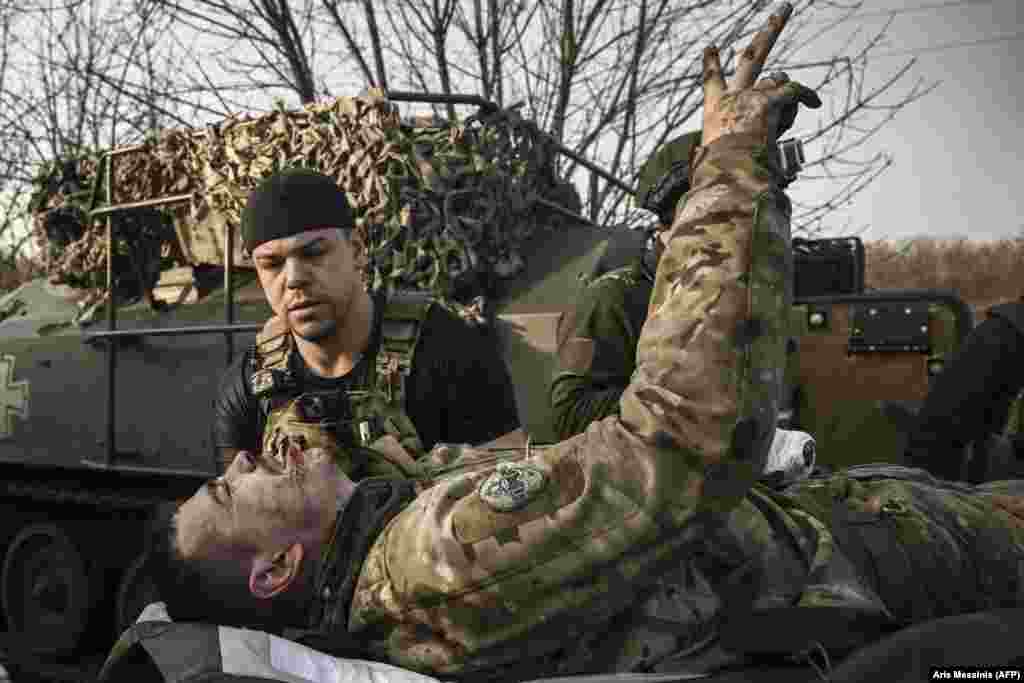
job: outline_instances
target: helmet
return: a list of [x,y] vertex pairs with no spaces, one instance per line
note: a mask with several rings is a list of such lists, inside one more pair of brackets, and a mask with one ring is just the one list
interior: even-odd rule
[[676,203],[690,188],[689,175],[689,163],[692,152],[700,143],[702,132],[698,130],[683,135],[661,146],[641,167],[637,197],[640,206],[657,214],[661,222],[667,225],[672,222]]

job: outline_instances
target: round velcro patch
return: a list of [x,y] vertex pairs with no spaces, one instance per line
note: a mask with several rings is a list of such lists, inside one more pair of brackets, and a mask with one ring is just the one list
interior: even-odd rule
[[547,481],[546,473],[537,467],[524,463],[511,463],[505,462],[499,464],[494,472],[481,483],[478,489],[479,496],[489,507],[499,512],[509,512],[523,507],[533,499],[545,488]]

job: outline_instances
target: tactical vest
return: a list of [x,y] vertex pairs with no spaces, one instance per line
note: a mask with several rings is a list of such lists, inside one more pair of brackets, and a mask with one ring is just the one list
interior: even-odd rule
[[332,391],[306,391],[293,369],[292,358],[297,351],[294,339],[279,318],[272,318],[257,337],[250,370],[250,385],[266,421],[262,443],[264,452],[275,453],[292,441],[304,449],[318,447],[328,450],[345,473],[354,480],[370,476],[413,477],[419,474],[414,459],[370,447],[381,437],[392,435],[412,458],[421,455],[424,449],[415,427],[405,411],[406,380],[410,372],[423,323],[433,301],[417,293],[402,293],[392,297],[384,304],[378,349],[353,369],[354,375],[348,389]]

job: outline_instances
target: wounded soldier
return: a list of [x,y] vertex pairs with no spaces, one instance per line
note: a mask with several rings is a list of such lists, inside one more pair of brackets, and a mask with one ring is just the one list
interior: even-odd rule
[[581,673],[670,671],[708,655],[803,651],[815,644],[827,651],[848,651],[905,624],[1024,603],[1024,482],[996,482],[976,487],[934,479],[920,470],[888,466],[855,468],[776,491],[758,484],[774,433],[792,293],[789,205],[770,149],[800,104],[820,106],[816,94],[780,74],[756,81],[767,55],[793,9],[784,3],[741,56],[732,88],[726,88],[716,48],[705,50],[702,142],[691,161],[692,188],[670,228],[638,346],[636,370],[620,401],[619,414],[604,418],[569,440],[512,457],[466,458],[451,471],[424,480],[348,479],[329,450],[286,445],[274,452],[239,454],[226,472],[182,505],[159,535],[150,563],[173,621],[242,626],[288,634],[322,653],[383,662],[447,680],[516,680]]

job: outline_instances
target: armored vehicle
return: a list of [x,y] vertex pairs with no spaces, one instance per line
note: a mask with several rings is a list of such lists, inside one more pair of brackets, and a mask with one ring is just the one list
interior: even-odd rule
[[[147,145],[111,150],[84,172],[58,168],[37,213],[53,267],[50,277],[30,281],[0,299],[0,521],[0,595],[7,632],[3,646],[16,670],[35,670],[52,679],[88,680],[116,637],[150,599],[148,583],[138,571],[146,521],[156,505],[185,497],[218,471],[210,435],[212,403],[220,375],[237,350],[251,344],[270,311],[234,233],[245,192],[275,167],[295,162],[332,173],[353,200],[368,255],[367,286],[426,289],[497,332],[515,381],[520,418],[536,442],[552,441],[547,394],[560,321],[580,281],[634,258],[644,246],[642,232],[598,227],[583,217],[576,193],[553,175],[555,146],[530,123],[477,97],[418,96],[391,92],[388,101],[378,94],[221,124],[200,132],[172,132]],[[900,432],[885,418],[882,401],[920,402],[930,380],[972,325],[970,310],[950,291],[864,291],[862,245],[855,239],[798,243],[798,286],[787,423],[814,433],[825,464],[871,461],[901,453]],[[463,123],[399,119],[391,101],[415,100],[474,105],[478,110]],[[595,174],[603,172],[585,160],[576,159]]]

